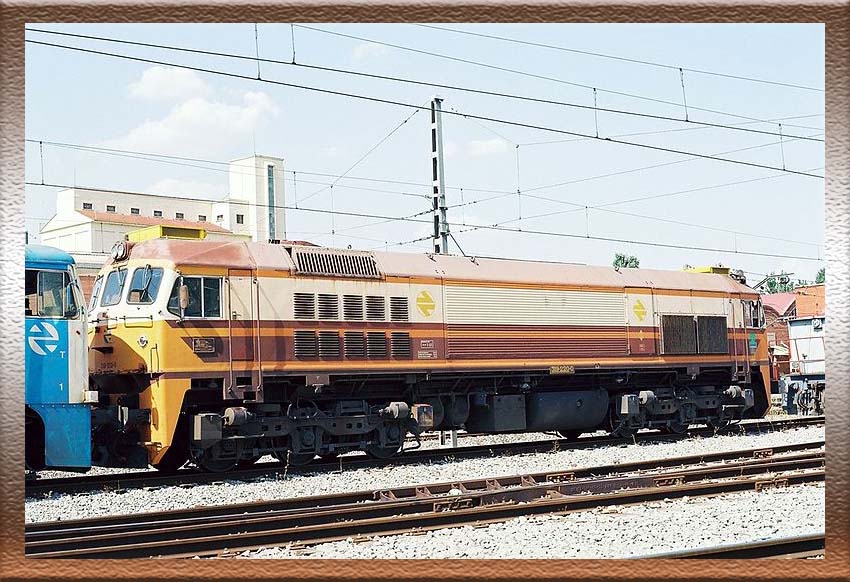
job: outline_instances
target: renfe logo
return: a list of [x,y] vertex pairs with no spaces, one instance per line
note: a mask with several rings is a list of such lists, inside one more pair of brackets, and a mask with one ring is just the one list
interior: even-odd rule
[[51,324],[43,321],[41,324],[35,323],[29,330],[31,334],[28,339],[28,344],[31,350],[38,355],[43,356],[50,352],[54,352],[58,346],[59,336],[57,329]]

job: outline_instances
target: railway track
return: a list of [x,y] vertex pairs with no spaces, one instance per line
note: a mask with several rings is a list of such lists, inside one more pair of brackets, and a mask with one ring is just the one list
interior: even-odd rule
[[186,510],[68,521],[27,524],[25,536],[26,556],[96,558],[225,556],[269,545],[310,545],[349,538],[366,539],[373,536],[409,533],[471,524],[482,525],[524,515],[560,514],[601,506],[630,504],[686,496],[701,496],[814,482],[824,479],[824,441],[784,446],[690,456],[597,467],[430,484],[377,491],[368,491],[225,506],[199,507]]
[[322,462],[296,467],[278,462],[260,463],[252,467],[221,474],[200,472],[192,468],[182,469],[170,475],[155,471],[29,480],[25,486],[26,497],[36,497],[59,493],[77,493],[101,490],[124,490],[136,488],[152,488],[174,485],[210,484],[227,480],[250,480],[258,478],[382,466],[412,464],[439,460],[483,457],[499,454],[516,454],[545,452],[555,450],[573,450],[635,443],[670,442],[696,436],[711,436],[715,434],[750,434],[824,424],[825,418],[820,416],[788,419],[747,421],[718,430],[704,427],[690,429],[685,434],[663,434],[656,432],[639,433],[633,438],[622,438],[607,436],[587,436],[574,441],[563,439],[551,439],[513,443],[462,446],[454,448],[414,449],[405,451],[392,459],[372,459],[361,453],[341,457],[331,462]]
[[825,551],[825,533],[806,535],[737,544],[729,544],[705,548],[670,552],[641,556],[643,558],[702,559],[724,558],[739,559],[763,559],[774,558],[795,559],[808,558],[823,555]]

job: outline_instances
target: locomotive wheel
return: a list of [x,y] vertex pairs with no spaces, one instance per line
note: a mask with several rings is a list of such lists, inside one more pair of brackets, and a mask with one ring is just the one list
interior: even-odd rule
[[730,424],[728,420],[716,418],[712,418],[708,423],[708,426],[718,431],[726,428]]
[[312,462],[316,455],[313,453],[295,453],[290,450],[283,451],[277,451],[272,455],[286,466],[303,466]]
[[686,433],[689,427],[688,423],[684,423],[679,421],[676,421],[667,426],[665,432],[672,434],[677,434],[681,435]]
[[557,431],[557,433],[565,439],[572,442],[577,440],[584,433],[579,430],[565,430],[563,431]]
[[377,459],[388,459],[398,454],[401,449],[401,445],[393,446],[382,446],[378,443],[371,443],[366,448],[367,454]]
[[217,473],[222,473],[235,469],[239,464],[239,455],[240,451],[238,445],[235,454],[232,458],[228,457],[220,457],[223,451],[221,441],[200,452],[192,455],[193,462],[202,470],[206,472]]

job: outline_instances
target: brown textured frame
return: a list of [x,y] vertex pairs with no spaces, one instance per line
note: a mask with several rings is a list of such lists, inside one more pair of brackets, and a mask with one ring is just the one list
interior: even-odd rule
[[[530,1],[498,3],[447,1],[405,5],[351,0],[345,3],[309,2],[235,4],[181,0],[127,3],[93,1],[73,6],[68,0],[43,3],[3,0],[0,45],[2,84],[0,88],[0,225],[0,426],[0,465],[2,469],[0,579],[176,580],[193,578],[263,580],[267,579],[428,580],[575,580],[579,579],[750,580],[850,580],[850,408],[846,404],[850,379],[850,193],[849,139],[850,98],[850,8],[847,1],[804,2],[799,0],[752,3],[719,0],[714,3],[606,3],[602,0],[559,2]],[[21,400],[23,380],[23,314],[17,303],[23,292],[24,124],[24,24],[32,22],[86,22],[244,21],[249,22],[329,21],[540,22],[826,22],[826,82],[827,160],[826,205],[829,330],[827,373],[830,380],[827,461],[827,558],[819,561],[655,561],[443,560],[436,562],[406,560],[387,562],[340,560],[239,561],[238,567],[218,561],[55,561],[24,559],[22,549],[23,525],[22,499],[23,431]]]

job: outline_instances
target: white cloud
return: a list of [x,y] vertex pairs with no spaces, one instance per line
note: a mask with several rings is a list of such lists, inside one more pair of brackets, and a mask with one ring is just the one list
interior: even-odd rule
[[387,53],[388,51],[387,47],[382,45],[367,42],[365,43],[361,43],[354,47],[352,55],[355,60],[363,60],[368,58],[381,56]]
[[166,196],[180,196],[196,198],[208,198],[212,200],[220,200],[224,194],[225,184],[224,180],[218,183],[214,183],[192,180],[183,180],[171,178],[166,178],[156,182],[145,189],[146,192]]
[[467,143],[466,148],[468,155],[473,156],[484,156],[502,153],[508,151],[508,145],[505,140],[498,138],[486,140],[473,140]]
[[145,70],[139,79],[129,85],[130,94],[135,98],[152,101],[164,101],[171,102],[183,100],[195,97],[206,97],[210,92],[210,87],[193,71],[174,67],[154,66]]
[[219,152],[232,151],[234,144],[244,144],[246,150],[251,147],[253,131],[270,116],[277,116],[279,109],[267,94],[260,92],[244,92],[239,103],[230,103],[198,97],[192,98],[174,106],[163,119],[146,121],[131,130],[124,136],[105,142],[104,146],[122,149],[181,155],[212,155]]

